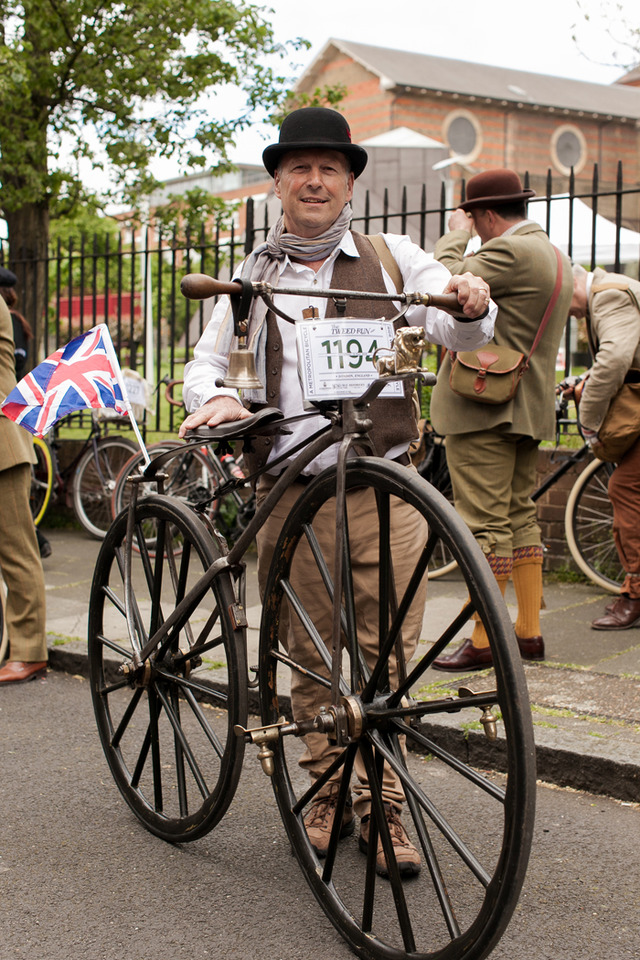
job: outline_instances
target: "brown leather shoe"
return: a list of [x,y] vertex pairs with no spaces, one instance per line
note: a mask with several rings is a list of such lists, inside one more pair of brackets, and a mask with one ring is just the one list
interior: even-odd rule
[[[305,826],[310,842],[319,858],[323,858],[327,855],[331,833],[336,812],[339,784],[334,784],[330,795],[319,799],[312,805],[305,818]],[[340,834],[340,839],[353,834],[355,827],[355,820],[352,808],[352,801],[350,796],[345,806]]]
[[46,674],[47,662],[28,662],[8,661],[0,670],[0,683],[21,683],[41,677]]
[[440,657],[433,661],[432,666],[436,669],[445,671],[458,672],[485,669],[492,665],[492,656],[490,648],[475,648],[470,639],[465,639],[461,646],[451,655]]
[[526,638],[516,637],[522,659],[527,660],[544,660],[545,655],[544,642],[542,636],[537,636]]
[[604,616],[591,622],[591,628],[598,630],[621,630],[640,625],[640,599],[634,599],[624,596],[620,596],[614,603],[609,605],[609,612]]
[[[405,877],[418,875],[421,868],[420,855],[418,851],[408,838],[400,817],[400,813],[392,804],[385,804],[386,817],[390,832],[393,847],[400,875]],[[365,815],[361,820],[361,827],[359,839],[359,849],[366,854],[368,850],[370,827],[370,815]],[[378,834],[378,841],[376,861],[376,873],[383,877],[388,878],[389,872],[380,837]]]

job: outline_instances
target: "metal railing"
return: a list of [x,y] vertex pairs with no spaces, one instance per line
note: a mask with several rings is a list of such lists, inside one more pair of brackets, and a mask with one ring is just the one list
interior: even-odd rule
[[[278,213],[273,199],[257,202],[248,197],[245,209],[245,230],[240,234],[232,221],[224,230],[220,224],[203,225],[197,234],[162,233],[152,228],[123,230],[115,236],[84,238],[78,245],[57,243],[46,260],[45,310],[40,317],[26,317],[35,333],[30,366],[98,322],[108,322],[121,365],[143,374],[154,387],[164,379],[180,379],[184,365],[209,318],[213,306],[206,302],[195,306],[180,295],[180,278],[188,272],[201,272],[225,279],[230,277],[243,257],[265,238]],[[556,194],[551,172],[543,183],[535,179],[536,196],[529,204],[529,215],[539,220],[555,242],[590,269],[598,265],[639,278],[640,244],[640,185],[625,184],[620,163],[615,184],[601,184],[594,166],[590,190],[577,189],[575,177],[570,177],[568,193]],[[399,209],[391,209],[388,190],[376,198],[366,191],[354,201],[354,228],[364,233],[389,232],[408,234],[424,249],[431,252],[436,239],[446,231],[448,215],[466,191],[464,181],[457,187],[443,182],[434,203],[424,187],[410,192],[420,200],[410,205],[407,188],[402,189]],[[175,410],[165,403],[162,391],[156,391],[153,412],[147,415],[146,431],[156,432],[175,429]],[[34,261],[9,260],[5,250],[0,250],[0,257],[18,275],[18,291],[30,283],[35,270]],[[567,327],[565,351],[567,369],[575,352],[576,334],[574,324]]]

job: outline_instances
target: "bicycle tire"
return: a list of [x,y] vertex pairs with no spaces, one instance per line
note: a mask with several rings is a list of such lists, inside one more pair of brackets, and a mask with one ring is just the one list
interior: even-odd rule
[[[346,464],[346,489],[368,487],[380,532],[376,544],[381,572],[378,653],[367,666],[357,643],[358,613],[348,564],[340,613],[345,646],[340,669],[340,697],[324,712],[320,707],[331,684],[332,659],[323,626],[306,610],[318,588],[333,596],[333,549],[324,554],[314,524],[324,508],[330,519],[336,484],[335,467],[326,471],[303,491],[283,526],[268,574],[261,627],[259,680],[263,724],[274,724],[286,711],[287,679],[299,678],[316,685],[315,716],[297,717],[306,732],[323,729],[326,716],[336,711],[332,769],[351,772],[357,751],[361,751],[371,784],[372,814],[385,847],[390,880],[376,880],[374,839],[365,860],[354,843],[338,838],[347,802],[346,788],[341,785],[326,859],[319,860],[307,834],[303,819],[324,781],[321,776],[311,784],[298,767],[301,746],[297,736],[282,736],[273,743],[273,788],[290,843],[307,880],[323,910],[354,952],[365,960],[457,960],[486,958],[501,936],[515,908],[527,866],[532,836],[535,800],[534,741],[525,679],[512,625],[495,580],[471,533],[446,500],[420,477],[389,461],[355,458]],[[500,706],[502,732],[495,746],[480,738],[494,759],[470,750],[468,722],[479,706],[459,691],[460,708],[449,692],[433,693],[424,673],[456,635],[475,609],[485,625],[493,655],[497,690],[486,695]],[[400,631],[425,574],[433,536],[444,538],[468,587],[471,604],[443,628],[425,621],[424,628],[433,642],[394,693],[387,685],[395,667],[384,643]],[[382,805],[382,760],[391,761],[403,782],[409,813],[404,826],[413,831],[428,867],[406,884],[400,878]],[[396,498],[409,506],[420,526],[429,530],[413,575],[397,583],[390,548],[390,522]],[[307,637],[304,656],[297,658],[284,633],[287,616],[296,617]],[[477,768],[493,765],[500,756],[507,772],[505,789]],[[403,736],[408,745],[432,756],[432,763],[404,759]],[[347,523],[340,552],[347,559],[353,546]],[[460,711],[466,721],[451,729],[451,712]],[[346,739],[340,742],[335,733],[344,717]],[[311,581],[310,564],[315,566],[317,577]],[[299,551],[299,577],[294,564]]]
[[[244,741],[235,735],[234,725],[247,723],[247,674],[245,628],[231,620],[238,610],[231,573],[222,571],[183,619],[175,623],[166,640],[153,648],[139,668],[135,668],[126,620],[124,559],[127,511],[117,517],[101,544],[91,589],[89,608],[88,655],[92,700],[101,744],[116,785],[131,810],[150,832],[170,842],[194,841],[212,829],[226,811],[233,797],[242,767]],[[198,515],[173,498],[153,494],[135,505],[135,525],[138,550],[132,557],[134,643],[138,650],[158,630],[199,577],[220,555],[220,550]],[[155,560],[147,550],[143,529],[151,520],[164,547]]]
[[[163,483],[163,491],[165,495],[175,497],[188,506],[193,507],[203,500],[208,500],[213,496],[218,485],[218,479],[214,469],[206,453],[186,448],[184,442],[179,440],[164,440],[148,446],[148,453],[151,458],[171,449],[182,449],[185,453],[170,460],[162,469],[166,477]],[[112,498],[112,516],[116,516],[128,505],[130,498],[130,486],[126,479],[133,474],[140,473],[145,464],[145,458],[140,450],[124,464],[115,482]],[[211,519],[217,514],[217,500],[211,500],[206,509],[207,514]],[[143,489],[138,491],[138,498],[155,489],[155,481],[150,481],[149,485],[143,483]]]
[[[424,479],[435,487],[449,502],[453,506],[454,500],[451,480],[446,459],[446,450],[441,437],[436,445],[433,438],[428,442],[428,452],[424,459],[418,466],[418,472]],[[457,569],[457,565],[446,545],[442,540],[436,545],[429,563],[428,572],[428,579],[433,580],[443,577]]]
[[134,442],[124,437],[116,436],[106,436],[98,439],[95,452],[92,444],[79,461],[73,478],[72,489],[72,502],[76,516],[86,531],[97,539],[103,539],[112,520],[112,496],[117,478],[124,465],[138,448]]
[[613,464],[593,459],[578,476],[570,492],[565,511],[565,531],[570,553],[578,567],[593,583],[611,593],[619,595],[625,574],[616,549],[613,537],[613,509],[608,494],[608,480],[614,468]]
[[36,463],[32,464],[31,471],[30,504],[31,511],[35,525],[38,526],[47,511],[51,499],[53,488],[53,468],[51,452],[47,443],[41,438],[33,436],[34,450],[36,457]]

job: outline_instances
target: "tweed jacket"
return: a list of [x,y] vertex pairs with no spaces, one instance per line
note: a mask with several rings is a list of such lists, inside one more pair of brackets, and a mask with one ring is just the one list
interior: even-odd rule
[[586,322],[589,341],[594,360],[580,400],[580,417],[583,425],[596,432],[602,424],[610,403],[622,384],[630,368],[640,368],[640,282],[625,276],[606,272],[596,267],[588,297]]
[[[0,412],[0,471],[8,469],[18,464],[35,462],[33,442],[31,435]],[[7,305],[0,297],[0,403],[16,384],[15,371],[14,346],[11,317]]]
[[[525,354],[529,352],[552,293],[557,275],[556,255],[547,235],[538,224],[523,220],[522,226],[509,235],[489,240],[475,254],[465,257],[464,252],[469,239],[468,230],[454,230],[437,241],[434,254],[454,275],[468,271],[483,278],[490,285],[492,297],[498,306],[494,340],[496,344],[508,346]],[[555,367],[557,354],[573,292],[573,282],[570,261],[562,255],[563,273],[561,291],[544,333],[514,399],[503,405],[488,405],[465,399],[453,393],[449,385],[450,357],[445,356],[431,400],[431,420],[436,430],[443,435],[483,431],[499,427],[507,432],[541,440],[555,437]]]

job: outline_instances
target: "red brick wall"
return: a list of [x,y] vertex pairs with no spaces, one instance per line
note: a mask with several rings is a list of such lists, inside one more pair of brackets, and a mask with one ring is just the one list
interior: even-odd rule
[[[542,540],[545,547],[544,571],[550,571],[568,567],[578,571],[569,551],[564,530],[564,514],[570,490],[578,475],[589,461],[583,460],[573,467],[550,488],[537,502],[537,514],[542,533]],[[537,470],[537,482],[540,483],[559,466],[566,455],[545,449],[540,451]]]

